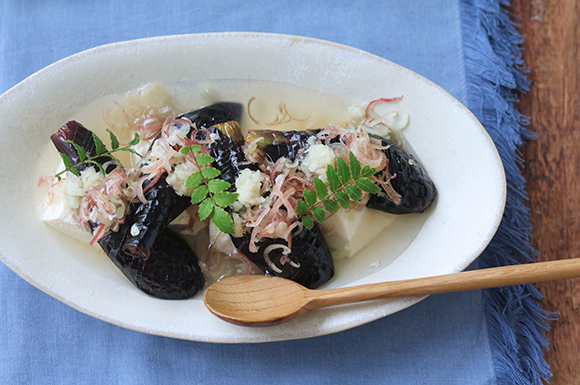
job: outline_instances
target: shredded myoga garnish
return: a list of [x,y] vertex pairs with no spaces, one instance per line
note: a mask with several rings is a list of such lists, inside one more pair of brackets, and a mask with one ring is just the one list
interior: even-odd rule
[[[245,274],[260,270],[264,273],[293,279],[310,287],[316,287],[330,279],[334,273],[332,258],[319,225],[341,210],[361,210],[367,207],[397,214],[425,211],[435,197],[435,187],[417,161],[392,142],[393,126],[398,130],[408,123],[408,115],[393,121],[400,114],[395,109],[379,115],[376,106],[400,102],[403,97],[375,99],[368,103],[360,123],[355,126],[331,125],[308,131],[274,131],[271,126],[304,120],[294,117],[282,102],[274,120],[263,124],[268,129],[251,131],[243,138],[240,123],[242,105],[235,103],[219,103],[181,114],[176,113],[167,97],[153,98],[149,87],[146,99],[142,90],[128,96],[134,103],[116,103],[112,111],[103,112],[103,117],[108,125],[112,149],[108,150],[96,135],[77,122],[70,121],[51,137],[64,161],[64,172],[42,179],[49,184],[47,205],[62,203],[79,225],[92,233],[91,245],[98,243],[111,259],[136,286],[149,294],[164,298],[186,298],[200,288],[200,280],[181,284],[152,282],[158,277],[134,277],[130,258],[140,258],[142,269],[166,259],[164,247],[188,248],[187,243],[174,239],[171,223],[181,215],[189,215],[186,226],[190,231],[200,223],[212,222],[210,232],[220,231],[215,243],[231,242],[234,252],[224,253],[212,244],[207,254],[221,254],[222,258],[210,263],[211,256],[201,263],[205,273],[235,258],[241,262],[238,271]],[[179,263],[185,271],[198,262],[191,250],[186,250]],[[119,152],[130,152],[133,166],[126,170],[115,156]],[[248,116],[259,126],[261,121],[250,109],[254,97],[247,102]],[[115,132],[124,138],[135,137],[122,147]],[[421,181],[418,191],[416,184],[409,181]],[[189,281],[180,274],[178,280]]]

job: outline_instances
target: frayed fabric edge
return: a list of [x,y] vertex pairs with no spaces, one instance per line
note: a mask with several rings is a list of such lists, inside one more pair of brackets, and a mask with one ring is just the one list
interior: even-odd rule
[[[533,262],[537,260],[537,252],[530,246],[531,230],[528,208],[523,204],[527,197],[525,190],[525,180],[520,171],[523,160],[520,148],[525,142],[534,138],[533,134],[527,130],[528,119],[516,110],[517,93],[527,91],[529,84],[523,66],[521,47],[522,39],[505,8],[510,3],[505,0],[462,0],[460,4],[464,47],[468,107],[480,121],[494,141],[504,165],[508,191],[504,216],[496,234],[490,244],[479,258],[480,268]],[[539,301],[542,297],[532,284],[483,290],[485,320],[489,331],[491,352],[495,369],[497,384],[540,384],[552,376],[544,357],[544,350],[548,348],[548,342],[545,336],[549,320],[555,319],[555,314],[542,310]]]

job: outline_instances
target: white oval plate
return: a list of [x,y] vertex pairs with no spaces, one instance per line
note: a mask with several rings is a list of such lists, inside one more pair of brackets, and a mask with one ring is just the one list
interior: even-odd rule
[[[185,301],[160,300],[144,295],[121,276],[107,259],[81,243],[68,239],[42,222],[37,209],[39,199],[36,170],[50,135],[78,110],[99,97],[126,92],[152,81],[177,84],[203,79],[252,79],[276,81],[319,90],[339,97],[362,102],[375,98],[405,95],[399,107],[409,113],[412,119],[404,134],[438,187],[438,198],[413,242],[394,261],[385,261],[383,268],[355,277],[344,271],[328,287],[421,277],[457,272],[468,266],[484,249],[496,231],[503,212],[506,190],[503,166],[492,141],[473,115],[455,99],[435,84],[408,70],[383,59],[353,48],[303,37],[249,33],[224,33],[160,37],[119,43],[98,47],[64,59],[32,75],[0,97],[0,153],[2,168],[0,179],[0,258],[10,268],[33,285],[77,310],[111,323],[142,332],[185,339],[212,342],[257,342],[303,338],[336,332],[357,326],[401,310],[421,300],[417,298],[382,301],[317,311],[291,323],[275,327],[247,328],[231,325],[216,318],[207,311],[200,295]],[[372,243],[364,252],[380,261],[382,248]]]

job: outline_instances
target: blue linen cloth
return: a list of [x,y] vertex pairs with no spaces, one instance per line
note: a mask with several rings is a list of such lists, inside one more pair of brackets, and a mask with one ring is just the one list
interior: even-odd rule
[[[22,384],[190,384],[272,383],[281,384],[455,384],[538,383],[540,377],[550,375],[540,355],[542,343],[541,327],[544,317],[528,294],[538,295],[530,287],[521,287],[518,291],[476,291],[432,296],[409,309],[360,327],[332,335],[296,341],[235,345],[199,343],[143,334],[127,330],[84,315],[32,287],[0,263],[0,383]],[[497,78],[510,80],[503,85],[491,78],[500,69],[517,67],[517,53],[506,54],[499,43],[491,43],[487,36],[498,31],[494,22],[507,20],[496,1],[475,2],[454,0],[410,1],[258,1],[216,0],[212,2],[172,1],[32,1],[0,0],[0,93],[52,62],[97,45],[130,39],[171,34],[234,31],[274,32],[319,38],[353,46],[398,63],[434,81],[472,109],[485,124],[498,145],[513,145],[502,153],[510,182],[521,185],[513,164],[518,162],[516,148],[524,135],[521,118],[510,109],[511,91],[525,88],[525,81],[516,69]],[[495,241],[477,265],[484,266],[518,262],[504,257],[506,243],[515,243],[524,261],[534,253],[522,240],[529,230],[525,211],[518,204],[522,191],[512,187],[513,220],[502,223],[504,240]],[[512,143],[503,141],[499,121],[487,118],[498,110],[512,130]],[[522,306],[540,316],[533,322],[519,316]],[[516,35],[509,37],[507,49],[518,40]],[[503,313],[507,301],[518,305]],[[490,103],[499,95],[505,104]],[[519,225],[523,234],[510,237]],[[501,30],[512,33],[508,22]],[[509,324],[519,325],[515,332]]]

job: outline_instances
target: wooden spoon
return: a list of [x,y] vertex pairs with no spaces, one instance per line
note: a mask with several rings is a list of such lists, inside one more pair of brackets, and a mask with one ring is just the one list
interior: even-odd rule
[[256,275],[235,276],[220,280],[209,287],[204,294],[204,301],[208,309],[219,318],[235,324],[247,326],[267,326],[280,324],[297,318],[313,310],[325,307],[392,297],[422,296],[426,295],[541,282],[553,280],[580,277],[580,258],[570,259],[491,268],[431,277],[321,290],[310,290],[288,279]]

